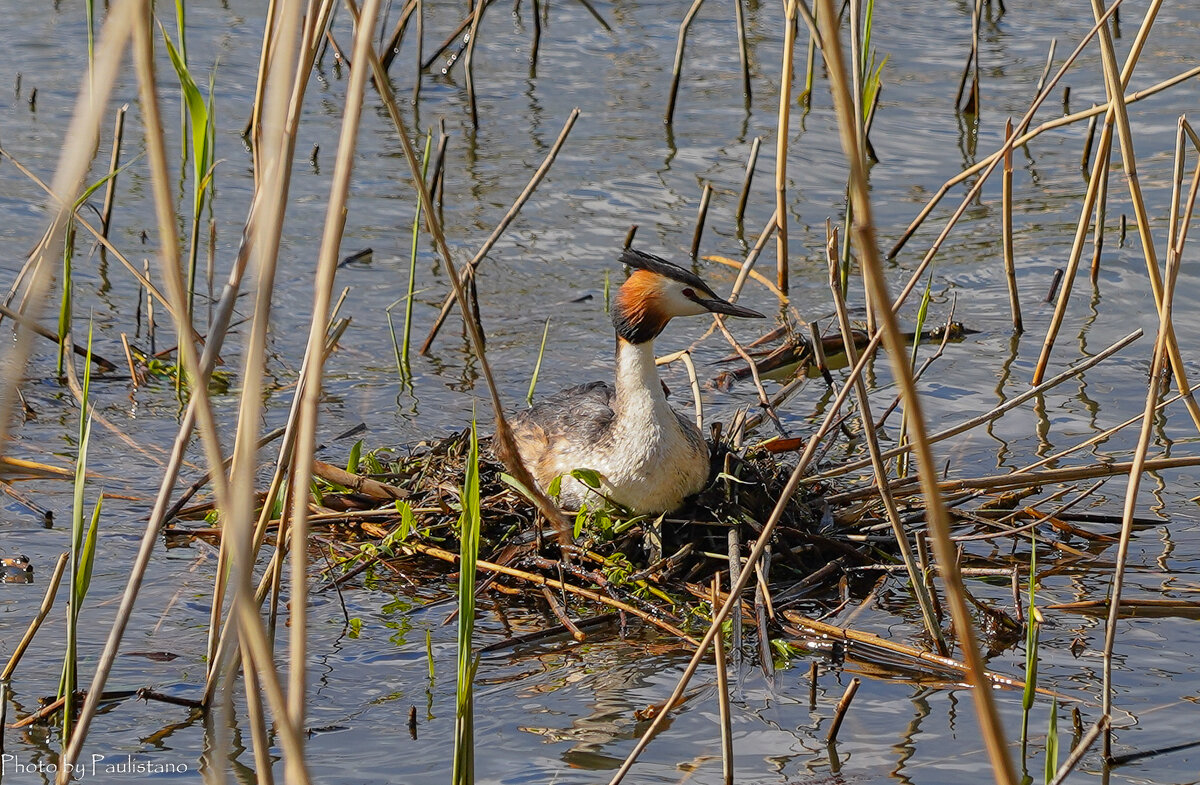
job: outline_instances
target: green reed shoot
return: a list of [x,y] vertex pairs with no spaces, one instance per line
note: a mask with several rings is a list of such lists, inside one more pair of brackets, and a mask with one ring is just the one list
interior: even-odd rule
[[1024,759],[1027,745],[1029,713],[1033,704],[1037,685],[1038,663],[1038,647],[1040,624],[1040,613],[1036,606],[1035,580],[1036,566],[1036,530],[1031,530],[1031,549],[1028,588],[1028,602],[1025,668],[1025,687],[1022,698],[1022,714],[1021,737],[1022,759]]
[[182,20],[180,50],[176,49],[166,32],[162,31],[169,57],[176,72],[186,104],[191,134],[188,138],[192,150],[193,173],[192,223],[189,242],[187,287],[188,291],[187,313],[190,324],[194,310],[194,298],[201,216],[205,204],[209,196],[212,177],[212,152],[215,141],[214,88],[213,76],[210,75],[208,100],[204,97],[190,73],[183,55]]
[[95,5],[94,0],[85,0],[85,14],[87,30],[87,48],[89,80],[89,90],[93,81],[95,32],[94,30],[95,22]]
[[473,678],[478,661],[472,654],[472,634],[475,616],[475,589],[476,567],[480,536],[481,518],[479,454],[476,422],[472,419],[471,437],[462,495],[462,510],[459,523],[460,535],[460,561],[458,611],[458,637],[456,712],[452,782],[456,785],[468,785],[474,781],[473,734]]
[[[912,341],[910,360],[911,367],[915,370],[917,366],[917,357],[922,336],[928,313],[928,307],[931,300],[932,272],[927,279],[926,285],[916,318],[915,329]],[[907,444],[908,422],[908,413],[906,408],[901,414],[900,444]],[[909,453],[905,453],[897,457],[897,472],[900,477],[907,475]]]
[[[66,340],[71,330],[73,294],[73,259],[76,231],[75,222],[72,220],[67,223],[63,253],[63,281],[58,323],[58,350],[56,372],[60,379],[64,374],[65,357],[70,351]],[[132,163],[132,161],[114,172],[109,173],[85,189],[73,204],[73,209],[78,210],[95,192]]]
[[543,359],[548,334],[549,320],[548,316],[545,323],[538,355],[532,375],[526,399],[528,405],[532,405],[533,398]]
[[1045,781],[1048,785],[1054,780],[1058,767],[1059,739],[1057,725],[1057,698],[1053,697],[1052,701],[1049,719],[1047,737],[1045,759]]
[[[414,295],[415,291],[416,271],[420,223],[422,215],[421,201],[418,194],[412,227],[408,286],[407,292],[402,347],[400,354],[400,371],[402,379],[411,381],[411,370],[409,358]],[[426,134],[422,165],[422,179],[428,176],[432,138],[432,127]]]
[[89,587],[96,546],[96,534],[100,511],[100,502],[98,502],[85,533],[84,495],[86,480],[87,453],[91,430],[90,377],[92,341],[92,331],[89,327],[82,393],[80,421],[78,435],[78,446],[73,485],[73,503],[71,537],[71,556],[70,589],[64,661],[60,683],[59,697],[64,699],[62,734],[64,744],[69,741],[74,713],[74,695],[78,684],[77,663],[79,609]]

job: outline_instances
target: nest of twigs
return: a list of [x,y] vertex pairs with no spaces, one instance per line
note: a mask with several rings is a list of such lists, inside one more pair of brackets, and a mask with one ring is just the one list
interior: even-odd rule
[[[573,545],[561,545],[526,497],[507,477],[485,441],[481,445],[479,467],[482,520],[478,557],[483,586],[509,594],[529,593],[543,602],[546,586],[593,604],[595,614],[620,613],[624,622],[631,616],[687,638],[693,621],[707,625],[714,575],[725,588],[730,584],[731,554],[739,554],[737,570],[780,499],[794,466],[762,448],[738,454],[716,445],[710,485],[683,509],[664,517],[633,516],[609,509],[585,512],[577,518]],[[371,541],[351,557],[360,561],[334,580],[348,580],[370,566],[396,567],[411,575],[415,564],[442,564],[457,561],[463,486],[471,435],[465,430],[402,454],[382,450],[361,461],[357,475],[320,463],[315,473],[327,485],[321,499],[326,522],[342,513],[346,525]],[[788,604],[833,590],[844,573],[841,567],[877,562],[884,557],[878,545],[842,534],[823,500],[823,488],[802,486],[785,504],[758,581],[756,606],[770,608],[770,614],[756,613],[748,597],[745,610],[748,623],[759,617],[761,625]],[[589,614],[574,606],[569,613],[554,609],[566,626],[570,616],[587,620]]]

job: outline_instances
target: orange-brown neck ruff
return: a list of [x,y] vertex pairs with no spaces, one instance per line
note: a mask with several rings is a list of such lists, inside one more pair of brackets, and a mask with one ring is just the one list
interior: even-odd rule
[[638,344],[653,340],[660,334],[670,320],[670,316],[664,314],[660,302],[662,295],[662,282],[660,276],[646,270],[635,270],[618,291],[612,314],[613,322],[618,336],[633,344]]

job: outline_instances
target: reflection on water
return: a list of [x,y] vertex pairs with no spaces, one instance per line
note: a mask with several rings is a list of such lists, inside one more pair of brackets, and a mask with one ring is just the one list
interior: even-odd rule
[[[476,64],[480,125],[470,126],[460,63],[441,75],[441,59],[424,78],[409,120],[419,132],[446,122],[448,140],[442,216],[455,258],[469,259],[511,205],[575,106],[583,113],[547,178],[481,267],[480,302],[498,382],[514,407],[524,398],[547,317],[549,330],[539,392],[610,375],[611,331],[602,293],[620,274],[612,261],[631,223],[645,249],[685,260],[701,192],[715,188],[700,253],[743,259],[775,208],[772,178],[781,40],[778,4],[746,3],[754,95],[743,97],[731,12],[705,5],[693,24],[674,125],[662,124],[677,26],[687,5],[663,0],[594,2],[604,26],[581,4],[547,5],[535,64],[529,6],[492,8],[480,30]],[[937,674],[881,670],[813,649],[768,680],[749,661],[737,671],[733,723],[738,783],[964,783],[989,777],[969,695]],[[888,58],[872,139],[879,160],[870,173],[881,244],[888,248],[941,183],[999,146],[1006,117],[1024,114],[1053,36],[1062,50],[1090,28],[1090,14],[1067,3],[988,5],[982,32],[982,104],[976,117],[955,113],[952,93],[968,51],[970,20],[966,4],[901,2],[877,5],[873,45]],[[309,760],[316,782],[433,782],[448,779],[454,711],[454,642],[439,588],[374,577],[342,590],[353,631],[333,595],[313,596]],[[477,367],[452,321],[426,357],[414,357],[408,387],[397,373],[385,309],[404,293],[413,200],[388,118],[372,104],[365,115],[342,255],[372,248],[372,255],[338,269],[353,323],[328,368],[321,457],[340,463],[355,438],[370,446],[408,444],[463,427],[482,405]],[[1084,185],[1079,163],[1086,128],[1080,123],[1043,136],[1015,153],[1015,248],[1026,333],[1012,336],[999,239],[999,183],[988,183],[935,260],[931,324],[944,321],[956,296],[955,317],[977,332],[949,345],[923,382],[935,431],[990,409],[1027,389],[1053,307],[1043,298],[1069,252]],[[605,627],[582,642],[551,640],[487,652],[480,667],[475,719],[481,782],[596,783],[620,763],[646,726],[633,713],[667,698],[687,653],[647,632],[625,642]],[[108,494],[80,654],[88,674],[101,650],[180,410],[169,379],[151,379],[136,390],[116,371],[92,380],[99,412],[138,447],[97,429],[91,444],[88,509],[101,488]],[[0,31],[0,145],[44,179],[51,176],[86,60],[84,15],[74,5],[8,4]],[[1151,347],[1147,339],[991,424],[938,447],[955,474],[982,475],[1019,468],[1142,412]],[[311,281],[347,76],[327,58],[305,106],[273,319],[265,428],[284,422],[307,328]],[[216,68],[215,274],[220,281],[235,255],[251,189],[249,155],[240,138],[251,100],[263,12],[260,3],[232,2],[188,5],[189,56],[198,75]],[[210,545],[198,540],[157,553],[110,683],[115,691],[146,687],[192,699],[199,693],[214,559]],[[1116,659],[1118,753],[1194,741],[1186,720],[1198,695],[1194,626],[1169,618],[1121,620]],[[788,173],[792,306],[807,319],[827,319],[824,221],[841,221],[845,175],[827,96],[819,79],[811,107],[794,106]],[[128,699],[113,703],[90,731],[89,752],[190,766],[190,777],[229,767],[238,782],[258,781],[240,704],[202,718],[185,708]],[[1157,323],[1137,239],[1117,236],[1130,204],[1121,178],[1114,178],[1095,283],[1078,282],[1051,365],[1053,373],[1142,326],[1152,337]],[[44,478],[17,483],[4,508],[0,662],[16,648],[66,540],[72,497],[66,482]],[[1149,478],[1137,513],[1149,521],[1132,544],[1128,596],[1190,596],[1197,588],[1196,471],[1181,470]],[[1058,706],[1063,745],[1096,719],[1103,623],[1091,617],[1057,614],[1042,631],[1040,682],[1080,701]],[[81,241],[76,260],[77,334],[86,311],[96,326],[96,352],[122,357],[121,333],[142,350],[174,342],[165,332],[151,338],[137,285],[125,270]],[[631,782],[721,782],[714,677],[706,667],[682,710],[648,749]],[[30,367],[13,454],[66,467],[75,451],[78,409],[53,374],[53,348],[41,345]],[[1140,175],[1157,232],[1164,235],[1176,114],[1196,107],[1200,90],[1194,82],[1132,106]],[[44,229],[42,192],[7,161],[0,163],[0,285],[9,285]],[[1104,597],[1113,548],[1082,537],[1040,567],[1040,604]],[[154,222],[134,109],[110,238],[132,260],[149,252]],[[1200,10],[1179,3],[1164,10],[1130,87],[1139,89],[1192,67]],[[8,718],[27,716],[57,687],[62,621],[56,610],[23,661],[8,697]],[[900,579],[888,577],[854,624],[897,641],[919,640],[919,619]],[[1071,781],[1163,783],[1196,780],[1190,752],[1141,759],[1101,776],[1094,756]],[[480,645],[546,626],[541,612],[483,596]],[[424,245],[417,260],[416,338],[429,328],[447,288],[435,258]],[[25,766],[54,762],[58,730],[34,726],[6,732],[6,751]],[[894,284],[904,282],[963,193],[955,188],[888,270]],[[782,413],[789,431],[804,435],[832,402],[832,391],[812,380]],[[1088,50],[1068,79],[1075,109],[1105,100],[1096,53]],[[1154,450],[1185,456],[1197,439],[1173,407],[1155,422]],[[852,673],[867,676],[833,748],[823,741],[835,705]],[[425,2],[427,42],[443,40],[465,11],[460,3]],[[722,417],[755,399],[746,384],[705,391],[708,416]],[[733,218],[751,139],[764,139],[745,220]],[[1027,771],[1038,778],[1050,705],[1035,703]],[[969,589],[982,603],[1010,610],[1009,584],[972,579]],[[1122,431],[1091,448],[1094,460],[1126,459],[1136,436]],[[390,72],[399,94],[414,93],[411,37]],[[881,412],[894,396],[886,363],[872,363],[867,374]],[[1114,479],[1090,496],[1089,507],[1111,514],[1125,489]],[[722,345],[707,340],[696,351],[700,375],[716,376]],[[1001,646],[988,667],[1019,676],[1024,652]],[[1010,738],[1020,725],[1020,694],[997,693]],[[660,341],[665,353],[688,345],[698,336],[675,324]],[[1182,318],[1176,326],[1186,359],[1200,337],[1200,324]],[[732,271],[702,259],[696,268],[721,289],[733,283]],[[1189,248],[1178,287],[1182,299],[1200,290]],[[745,304],[766,311],[777,305],[765,289],[751,284]],[[984,541],[969,552],[1026,565],[1029,552],[998,554]],[[235,417],[236,396],[216,395],[213,403],[222,424]],[[822,662],[816,706],[808,701],[808,660]],[[180,203],[189,199],[188,163],[177,157]],[[1131,0],[1122,19],[1127,32],[1146,6]],[[48,775],[4,772],[9,782],[49,782]],[[682,368],[663,369],[669,387],[686,389]],[[133,83],[124,83],[114,101],[136,104]],[[1053,99],[1034,122],[1067,112]],[[178,155],[179,130],[167,120],[168,143]],[[334,440],[361,422],[367,433]],[[198,451],[188,481],[203,471]],[[1088,529],[1111,537],[1111,522]],[[350,40],[344,18],[334,34]]]

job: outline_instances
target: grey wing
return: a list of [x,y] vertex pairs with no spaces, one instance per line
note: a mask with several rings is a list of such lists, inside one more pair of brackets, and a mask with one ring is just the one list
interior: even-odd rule
[[614,417],[612,406],[615,391],[612,385],[598,381],[565,389],[544,399],[514,418],[514,427],[533,426],[548,435],[570,434],[573,439],[593,442],[599,439],[609,428]]

